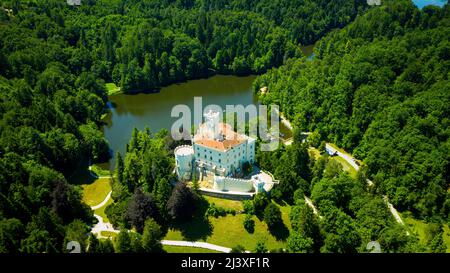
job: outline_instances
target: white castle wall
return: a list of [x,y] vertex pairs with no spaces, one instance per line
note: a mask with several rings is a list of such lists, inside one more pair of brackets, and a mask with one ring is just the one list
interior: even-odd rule
[[246,192],[250,192],[254,190],[253,184],[253,180],[239,179],[227,177],[219,176],[215,176],[214,179],[214,190],[227,191]]

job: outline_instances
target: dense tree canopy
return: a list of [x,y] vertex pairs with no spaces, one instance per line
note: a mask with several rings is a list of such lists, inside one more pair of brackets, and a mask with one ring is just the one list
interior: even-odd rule
[[445,218],[449,217],[449,197],[448,191],[449,171],[449,88],[450,47],[449,40],[449,7],[429,7],[419,10],[409,1],[384,1],[382,6],[371,9],[341,30],[331,32],[316,45],[314,60],[297,59],[289,61],[284,66],[270,71],[256,80],[254,86],[256,92],[267,85],[269,92],[259,96],[265,104],[279,104],[283,112],[300,130],[314,132],[314,138],[333,142],[353,153],[368,165],[367,176],[373,180],[379,192],[387,195],[398,209],[411,211],[416,215],[424,218],[439,215]]
[[[314,147],[323,146],[323,141],[333,142],[351,152],[367,165],[358,180],[341,171],[338,163],[325,157],[315,161],[297,136],[290,147],[281,146],[277,151],[257,154],[257,164],[275,175],[280,182],[269,195],[257,195],[250,209],[260,216],[267,206],[278,221],[279,215],[270,199],[291,203],[293,229],[287,241],[290,252],[350,252],[365,251],[365,243],[378,239],[386,253],[422,251],[415,236],[406,236],[405,228],[395,224],[379,194],[386,194],[397,208],[426,219],[448,220],[450,215],[449,172],[449,55],[449,6],[418,9],[408,0],[386,0],[381,7],[368,8],[365,0],[194,0],[190,1],[116,0],[83,1],[80,7],[67,6],[66,1],[47,0],[39,1],[3,0],[0,6],[0,252],[64,252],[67,241],[77,240],[92,253],[162,251],[159,243],[170,221],[188,219],[195,210],[196,194],[183,183],[172,190],[173,143],[166,130],[153,135],[149,129],[134,132],[124,155],[117,154],[117,164],[112,185],[114,203],[104,210],[114,227],[123,229],[114,242],[98,240],[86,232],[94,220],[90,208],[81,202],[81,189],[69,179],[76,170],[109,158],[108,144],[101,131],[101,116],[106,113],[107,90],[104,82],[114,82],[125,92],[156,90],[165,85],[218,73],[241,75],[266,73],[254,82],[255,93],[266,85],[269,91],[260,97],[264,104],[277,104],[298,130],[312,132],[308,139]],[[428,232],[427,251],[438,252],[444,251],[441,226]],[[322,220],[302,203],[303,195],[309,195],[320,211]],[[300,46],[316,43],[314,59],[303,58]],[[366,176],[375,182],[372,191],[364,187]],[[259,241],[255,252],[267,252],[265,244]],[[124,229],[133,227],[139,232],[131,234]]]

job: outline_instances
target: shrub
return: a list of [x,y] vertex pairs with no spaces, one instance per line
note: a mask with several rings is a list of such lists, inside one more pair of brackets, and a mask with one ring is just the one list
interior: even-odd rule
[[243,205],[244,213],[248,214],[253,215],[255,214],[255,210],[254,206],[253,201],[249,200],[245,200],[244,202],[243,200]]
[[243,253],[245,252],[245,248],[241,245],[236,245],[238,246],[233,247],[230,252],[231,253]]
[[255,222],[252,218],[252,215],[247,214],[245,218],[243,223],[245,228],[247,232],[252,233],[254,232]]
[[280,210],[275,204],[271,203],[265,208],[264,213],[264,220],[267,224],[269,228],[273,227],[281,223],[282,223],[281,212]]
[[232,209],[226,209],[215,205],[215,203],[211,203],[205,213],[205,216],[211,216],[216,218],[222,216],[222,217],[227,215],[228,214],[236,215],[236,211]]
[[265,192],[261,192],[257,194],[256,194],[253,201],[254,210],[256,214],[258,214],[264,211],[264,210],[269,203],[270,201],[266,193]]

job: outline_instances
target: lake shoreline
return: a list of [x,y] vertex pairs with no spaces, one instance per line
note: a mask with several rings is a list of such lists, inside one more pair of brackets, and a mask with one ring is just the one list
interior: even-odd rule
[[[247,74],[235,74],[229,73],[231,74],[221,73],[211,73],[207,76],[203,77],[196,77],[188,79],[186,79],[182,81],[173,82],[155,89],[150,90],[146,89],[140,90],[135,90],[123,91],[120,87],[116,87],[120,90],[110,91],[108,89],[108,92],[107,97],[121,94],[126,95],[150,94],[155,94],[160,93],[162,89],[166,88],[173,85],[178,85],[186,83],[190,81],[201,80],[207,80],[215,76],[224,76],[241,77],[243,78],[251,76],[255,76],[255,77],[263,74],[266,73],[265,71],[264,73],[258,74],[251,73]],[[116,85],[113,83],[105,83],[108,84],[112,84]]]

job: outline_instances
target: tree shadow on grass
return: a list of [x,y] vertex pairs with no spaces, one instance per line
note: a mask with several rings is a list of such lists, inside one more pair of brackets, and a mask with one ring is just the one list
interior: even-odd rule
[[91,171],[89,170],[87,166],[79,166],[67,179],[69,183],[74,185],[91,184],[93,183],[98,179],[91,175]]
[[277,241],[284,241],[288,238],[289,234],[289,230],[283,222],[282,222],[268,228],[269,232],[275,237]]
[[173,223],[171,227],[177,230],[180,230],[182,235],[185,240],[190,241],[206,240],[210,236],[212,235],[213,227],[209,219],[204,215],[209,205],[207,201],[203,198],[200,198],[197,202],[196,206],[196,210],[193,216],[190,220],[183,222]]

